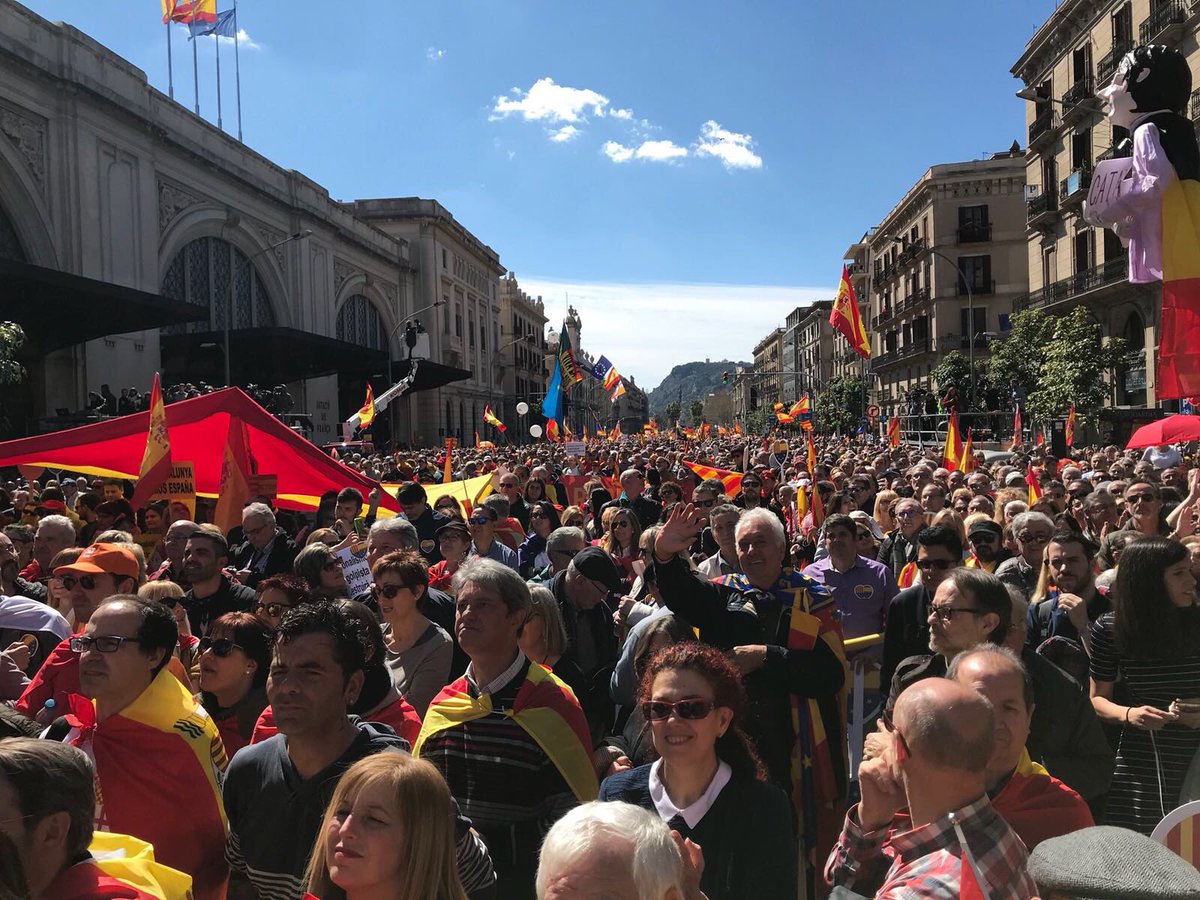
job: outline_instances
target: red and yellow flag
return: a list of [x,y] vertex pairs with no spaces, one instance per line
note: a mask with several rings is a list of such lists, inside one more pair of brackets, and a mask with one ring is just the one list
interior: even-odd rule
[[1021,415],[1019,407],[1014,407],[1013,426],[1013,438],[1010,450],[1015,450],[1021,441],[1022,431]]
[[1075,438],[1076,416],[1075,404],[1071,403],[1065,424],[1064,433],[1065,444],[1068,446],[1073,446]]
[[1032,463],[1028,463],[1025,478],[1028,489],[1028,504],[1031,506],[1040,500],[1043,494],[1036,472],[1033,467]]
[[703,422],[700,427],[699,438],[702,441],[708,441],[711,437],[712,426],[707,422]]
[[555,442],[560,441],[560,431],[558,422],[552,418],[546,420],[545,435],[547,440]]
[[802,429],[810,432],[813,428],[812,415],[810,397],[807,391],[793,406],[791,411],[794,416],[799,419]]
[[611,441],[619,440],[622,434],[619,423],[614,425],[608,434],[608,439]]
[[506,431],[506,427],[503,423],[493,412],[489,404],[485,404],[483,412],[483,418],[485,422],[493,426],[502,433]]
[[735,422],[733,426],[733,434],[739,436],[743,435],[743,430],[742,426],[739,422]]
[[969,473],[974,470],[975,464],[972,447],[972,431],[969,427],[966,441],[964,445],[960,461],[960,470],[964,473]]
[[811,476],[815,479],[815,470],[817,462],[814,441],[811,433],[806,435],[807,457],[808,470]]
[[217,17],[216,0],[161,0],[164,24],[171,20],[185,24],[215,22]]
[[376,412],[372,385],[368,382],[366,386],[366,393],[363,405],[357,413],[359,422],[358,427],[364,429],[368,428],[372,423],[375,417]]
[[1162,310],[1160,320],[1156,388],[1156,396],[1161,399],[1185,398],[1200,394],[1200,356],[1195,352],[1200,339],[1200,254],[1196,251],[1200,242],[1200,181],[1193,176],[1177,178],[1168,183],[1162,195],[1161,217],[1162,253]]
[[725,493],[731,497],[739,491],[743,473],[720,469],[697,463],[684,460],[682,463],[702,479],[715,478],[720,479],[725,488]]
[[896,447],[900,445],[900,417],[894,416],[889,419],[887,427],[887,437],[889,446]]
[[152,382],[149,415],[149,425],[146,444],[135,491],[131,499],[131,505],[136,509],[144,505],[169,476],[171,465],[171,450],[164,404],[161,389],[159,376],[156,372]]
[[957,414],[952,412],[949,417],[947,431],[943,453],[942,467],[950,471],[957,471],[960,467],[963,454],[963,447],[962,438],[957,419]]
[[241,418],[230,414],[228,429],[223,452],[217,504],[213,519],[214,523],[226,533],[241,523],[243,507],[250,498],[249,477],[252,473],[247,430],[245,423]]
[[864,358],[870,358],[870,343],[862,323],[859,307],[849,279],[847,267],[844,263],[840,282],[833,304],[830,321],[833,328],[843,334],[853,349]]

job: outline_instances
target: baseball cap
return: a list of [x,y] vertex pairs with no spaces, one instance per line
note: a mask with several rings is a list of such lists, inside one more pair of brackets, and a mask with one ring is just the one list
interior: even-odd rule
[[999,524],[991,520],[982,519],[973,523],[970,528],[968,534],[968,538],[978,534],[987,533],[1000,539],[1003,535],[1003,530]]
[[604,584],[608,590],[616,592],[622,590],[622,583],[616,565],[606,551],[596,546],[587,546],[577,553],[571,563],[578,572],[588,578]]
[[470,532],[466,524],[456,519],[443,525],[436,530],[435,535],[439,540],[446,535],[451,534],[465,538],[470,538]]
[[69,573],[102,574],[106,573],[135,579],[139,577],[140,571],[139,563],[133,552],[124,546],[108,543],[96,543],[87,547],[74,563],[54,569],[54,576]]

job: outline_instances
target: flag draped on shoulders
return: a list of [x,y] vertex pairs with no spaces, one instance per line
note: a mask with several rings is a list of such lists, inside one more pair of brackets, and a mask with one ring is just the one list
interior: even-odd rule
[[[548,669],[532,661],[511,708],[499,712],[512,719],[532,737],[558,770],[579,802],[593,801],[598,793],[598,783],[591,757],[591,741],[585,717],[571,690]],[[471,696],[466,678],[462,677],[441,690],[427,710],[413,753],[420,758],[423,743],[434,734],[494,713],[490,695]]]
[[171,467],[171,450],[165,410],[158,373],[155,373],[152,383],[149,413],[149,426],[144,454],[141,464],[137,485],[131,500],[131,505],[136,509],[146,504],[169,476]]
[[77,694],[70,696],[67,723],[73,727],[67,742],[80,747],[95,761],[97,792],[96,830],[132,835],[153,845],[158,862],[193,876],[197,900],[223,898],[228,871],[224,856],[227,824],[221,796],[221,781],[228,761],[216,724],[172,673],[163,668],[144,692],[121,712],[98,723],[93,702]]

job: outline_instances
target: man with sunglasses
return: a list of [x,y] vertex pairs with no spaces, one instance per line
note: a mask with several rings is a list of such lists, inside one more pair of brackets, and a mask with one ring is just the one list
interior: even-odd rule
[[1112,544],[1116,534],[1122,532],[1135,532],[1142,535],[1167,537],[1172,531],[1162,517],[1162,500],[1158,486],[1142,479],[1135,479],[1124,488],[1122,494],[1125,511],[1129,519],[1124,525],[1104,537],[1097,557],[1102,571],[1114,567]]
[[1013,554],[1003,544],[1003,530],[999,524],[989,518],[979,518],[971,524],[967,537],[971,552],[966,564],[994,574],[1000,564],[1011,558]]
[[183,573],[192,586],[181,601],[187,611],[191,632],[198,637],[203,637],[212,621],[229,612],[253,610],[257,600],[256,592],[252,588],[232,582],[222,571],[229,561],[228,543],[220,531],[206,526],[196,530],[188,540],[183,557]]
[[522,529],[527,532],[530,527],[530,510],[523,497],[521,481],[514,472],[506,472],[498,479],[498,493],[509,503],[509,515],[516,519],[520,524]]
[[[82,631],[100,605],[112,595],[133,593],[136,589],[139,572],[138,560],[129,548],[118,544],[96,543],[85,549],[75,563],[55,569],[53,576],[60,579],[69,594],[77,631]],[[79,692],[79,657],[70,650],[68,641],[64,640],[52,651],[15,704],[17,711],[30,718],[36,718],[44,723],[68,710],[68,695]]]
[[496,531],[499,520],[499,516],[495,508],[482,503],[474,509],[468,522],[472,541],[469,556],[487,558],[507,566],[515,571],[520,569],[516,553],[511,549],[496,539]]
[[916,560],[919,534],[926,526],[924,511],[920,501],[912,496],[901,500],[897,503],[895,515],[897,526],[883,541],[878,551],[877,560],[890,568],[893,575],[900,582],[906,566]]

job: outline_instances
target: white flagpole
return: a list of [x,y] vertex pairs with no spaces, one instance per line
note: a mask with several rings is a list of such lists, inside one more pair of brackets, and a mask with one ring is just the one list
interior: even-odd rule
[[236,83],[237,111],[238,127],[238,138],[239,142],[243,142],[242,127],[241,98],[240,87],[240,62],[238,36],[239,27],[236,10],[236,0],[234,1],[234,13],[235,61]]

